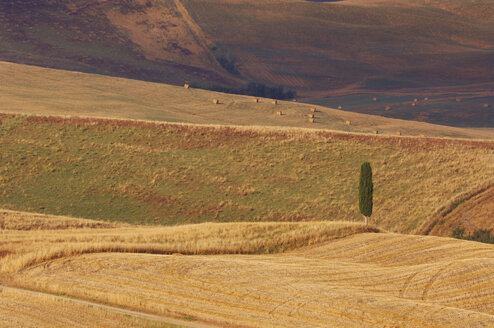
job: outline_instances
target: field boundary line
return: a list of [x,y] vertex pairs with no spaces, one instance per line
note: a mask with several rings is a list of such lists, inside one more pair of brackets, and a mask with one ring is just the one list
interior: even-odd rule
[[238,131],[252,131],[260,133],[271,133],[290,134],[290,136],[300,136],[311,135],[318,136],[327,134],[332,137],[363,137],[379,139],[405,140],[409,139],[414,140],[426,139],[445,142],[456,142],[474,144],[482,143],[494,146],[494,139],[456,137],[449,140],[439,136],[424,137],[411,135],[409,136],[399,136],[388,134],[380,134],[376,135],[369,132],[346,131],[319,127],[312,128],[289,126],[263,125],[216,124],[163,121],[161,120],[152,120],[93,115],[74,115],[52,114],[41,114],[35,113],[27,114],[16,111],[0,109],[0,115],[10,115],[49,119],[50,118],[68,120],[76,120],[99,121],[104,122],[113,121],[113,123],[122,123],[131,122],[137,125],[140,123],[158,126],[178,126],[194,128],[231,129]]
[[34,296],[49,297],[56,300],[71,302],[79,305],[88,306],[101,309],[113,313],[131,316],[137,318],[176,325],[191,328],[213,328],[219,326],[213,326],[209,324],[192,322],[151,314],[136,311],[98,303],[70,297],[56,295],[49,293],[37,291],[33,291],[25,289],[1,285],[0,286],[0,296],[3,291],[8,291],[20,293],[30,296]]

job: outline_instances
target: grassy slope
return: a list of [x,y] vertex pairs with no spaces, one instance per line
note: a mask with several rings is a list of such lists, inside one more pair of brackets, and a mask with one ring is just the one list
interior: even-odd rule
[[[276,250],[284,250],[283,245],[292,244],[296,249],[281,254],[190,256],[111,253],[110,247],[102,253],[74,256],[77,252],[68,252],[42,259],[43,264],[17,267],[14,275],[4,276],[11,284],[84,298],[163,315],[177,315],[226,325],[308,327],[332,325],[370,327],[397,326],[430,327],[480,327],[494,324],[493,299],[494,262],[492,245],[435,237],[409,236],[386,233],[361,233],[374,230],[361,225],[345,223],[270,223],[266,224],[211,224],[153,229],[138,227],[128,227],[24,231],[4,230],[5,243],[1,246],[21,254],[20,245],[32,254],[41,254],[57,245],[70,249],[82,249],[87,244],[98,245],[103,239],[116,250],[126,244],[133,253],[137,242],[143,249],[155,247],[152,242],[174,249],[204,245],[219,245],[236,253],[245,252],[244,246],[258,244],[267,249],[272,243]],[[54,222],[58,218],[20,213],[3,213],[13,224],[26,216],[31,220]],[[18,294],[1,296],[0,302],[22,302]],[[59,218],[59,226],[72,225],[74,218]],[[2,265],[12,265],[16,255],[3,257]],[[82,318],[94,312],[89,308],[77,314]],[[303,242],[293,245],[298,237]]]
[[[254,103],[252,97],[229,95],[194,89],[187,89],[168,85],[143,82],[134,80],[114,78],[90,74],[85,74],[0,62],[0,74],[4,83],[0,84],[0,95],[2,99],[0,106],[0,112],[13,112],[27,114],[83,116],[119,118],[207,124],[264,125],[328,129],[355,132],[372,132],[376,129],[382,133],[395,135],[399,130],[404,135],[451,136],[457,137],[494,138],[494,132],[487,130],[460,129],[409,121],[395,120],[374,116],[356,114],[318,106],[315,125],[309,122],[310,105],[282,101],[277,107],[268,100],[263,98],[259,104]],[[212,100],[216,98],[221,101],[221,105],[213,105]],[[279,109],[286,115],[279,116],[275,114]],[[350,121],[351,125],[346,125],[346,121]]]
[[361,220],[357,206],[358,171],[361,163],[367,159],[373,165],[376,188],[374,222],[386,229],[403,232],[413,232],[430,217],[438,207],[456,195],[473,188],[492,176],[494,169],[494,144],[489,142],[393,137],[376,137],[320,132],[243,128],[209,127],[100,120],[1,116],[0,139],[2,150],[0,158],[0,204],[6,208],[139,223],[177,224],[182,223],[244,221]]

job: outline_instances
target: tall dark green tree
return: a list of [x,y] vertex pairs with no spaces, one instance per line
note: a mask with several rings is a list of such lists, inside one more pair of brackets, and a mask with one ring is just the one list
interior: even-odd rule
[[359,206],[361,214],[364,216],[365,223],[368,224],[368,218],[372,215],[373,205],[373,191],[372,170],[371,166],[369,162],[364,162],[361,166],[360,180],[359,185]]

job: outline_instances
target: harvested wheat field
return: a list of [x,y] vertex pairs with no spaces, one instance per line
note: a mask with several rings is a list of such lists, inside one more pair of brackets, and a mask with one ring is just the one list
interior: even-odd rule
[[21,271],[14,279],[17,284],[57,293],[69,291],[71,295],[168,315],[180,314],[231,326],[265,327],[366,326],[454,327],[494,325],[494,262],[493,247],[435,237],[414,237],[390,234],[360,234],[311,248],[283,254],[258,255],[174,256],[138,254],[91,254],[54,260]]
[[[4,284],[59,294],[172,318],[178,317],[219,326],[248,327],[457,327],[462,326],[477,327],[494,325],[494,246],[446,238],[402,235],[382,232],[362,224],[338,222],[205,224],[171,227],[135,227],[117,224],[113,227],[66,227],[75,219],[40,215],[37,219],[51,221],[49,230],[2,230],[2,280]],[[0,304],[23,303],[23,295],[3,294]],[[80,316],[90,315],[114,318],[112,314],[90,308],[81,310]],[[24,214],[3,211],[1,216],[9,216],[13,226]],[[61,222],[53,228],[56,219]]]

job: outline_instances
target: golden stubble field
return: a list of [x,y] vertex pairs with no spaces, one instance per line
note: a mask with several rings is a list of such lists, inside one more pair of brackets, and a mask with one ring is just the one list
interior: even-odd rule
[[[17,225],[19,230],[2,229],[2,279],[5,284],[75,297],[170,317],[186,317],[197,322],[204,321],[222,326],[261,327],[480,327],[494,325],[494,246],[446,238],[402,235],[383,232],[356,223],[289,223],[207,224],[162,228],[145,228],[118,224],[112,227],[98,227],[97,221],[90,221],[87,227],[80,227],[77,219],[3,211],[0,217],[14,229]],[[14,223],[25,217],[41,230],[26,230]],[[52,249],[55,244],[72,251],[56,253],[43,257],[42,249]],[[21,301],[15,295],[6,294],[0,303]],[[18,263],[25,254],[38,254],[34,261]],[[102,243],[115,247],[87,249],[86,245]],[[94,315],[94,309],[80,310],[83,317],[86,313]],[[20,244],[26,247],[18,251]]]

